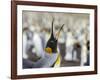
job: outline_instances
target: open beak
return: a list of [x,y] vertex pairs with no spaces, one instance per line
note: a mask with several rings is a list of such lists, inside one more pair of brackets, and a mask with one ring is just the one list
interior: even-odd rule
[[63,24],[60,29],[56,34],[56,39],[58,40],[60,33],[63,28],[64,24]]

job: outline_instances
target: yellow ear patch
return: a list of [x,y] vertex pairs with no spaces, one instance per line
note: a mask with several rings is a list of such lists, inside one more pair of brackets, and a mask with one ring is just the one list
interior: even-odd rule
[[50,47],[46,47],[48,48],[45,48],[45,51],[48,53],[52,54],[52,49]]

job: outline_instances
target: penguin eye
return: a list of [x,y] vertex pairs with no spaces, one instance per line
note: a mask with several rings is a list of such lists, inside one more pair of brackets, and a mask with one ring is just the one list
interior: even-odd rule
[[54,40],[50,41],[50,43],[54,43],[58,41],[57,40]]
[[51,41],[51,43],[54,43],[54,41]]

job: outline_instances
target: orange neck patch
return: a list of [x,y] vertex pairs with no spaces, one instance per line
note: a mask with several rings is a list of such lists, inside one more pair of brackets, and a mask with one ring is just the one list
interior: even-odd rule
[[45,50],[47,53],[52,54],[52,49],[50,47],[46,47],[48,48],[45,48]]

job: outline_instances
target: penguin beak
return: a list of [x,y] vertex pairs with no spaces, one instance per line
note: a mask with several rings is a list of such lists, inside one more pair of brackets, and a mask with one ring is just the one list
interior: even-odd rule
[[56,39],[58,40],[60,33],[63,28],[64,24],[63,24],[60,29],[56,34]]

